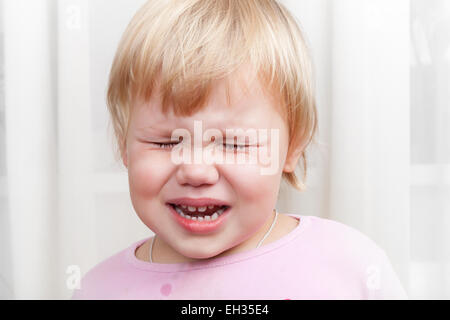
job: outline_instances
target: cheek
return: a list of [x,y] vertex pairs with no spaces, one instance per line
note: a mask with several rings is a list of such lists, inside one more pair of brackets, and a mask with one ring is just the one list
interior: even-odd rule
[[276,175],[260,175],[260,166],[240,165],[229,166],[222,170],[223,175],[235,195],[239,210],[242,214],[237,215],[233,220],[233,229],[236,237],[250,234],[256,231],[263,224],[267,217],[262,213],[271,211],[275,206],[278,193],[280,178]]
[[262,175],[261,172],[260,167],[256,165],[231,165],[222,168],[222,172],[227,181],[229,182],[231,187],[235,192],[237,197],[246,202],[264,205],[267,201],[271,202],[276,195],[279,186],[280,178],[280,172],[272,175]]
[[129,156],[129,162],[128,171],[130,190],[131,194],[135,197],[148,197],[157,195],[169,177],[172,170],[168,156],[164,153],[150,152],[137,152]]

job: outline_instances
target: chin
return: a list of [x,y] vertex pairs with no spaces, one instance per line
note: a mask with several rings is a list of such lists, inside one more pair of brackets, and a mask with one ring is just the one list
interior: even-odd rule
[[226,250],[219,251],[215,250],[184,250],[186,251],[182,251],[179,253],[188,258],[195,259],[203,260],[206,259],[210,259],[214,258]]

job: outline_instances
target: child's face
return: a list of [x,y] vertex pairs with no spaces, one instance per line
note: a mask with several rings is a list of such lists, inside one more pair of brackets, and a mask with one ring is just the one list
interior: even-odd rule
[[[165,116],[161,111],[161,104],[157,95],[153,95],[149,103],[134,106],[131,117],[124,163],[128,170],[131,199],[135,210],[142,221],[158,235],[159,241],[163,241],[174,250],[185,257],[202,259],[212,257],[236,246],[255,245],[261,238],[262,227],[271,221],[278,194],[282,173],[295,165],[299,157],[286,157],[288,149],[288,135],[287,126],[271,101],[265,95],[257,81],[250,87],[246,96],[240,88],[237,80],[230,91],[231,107],[227,106],[225,86],[221,84],[215,87],[207,107],[190,117],[177,117],[171,112]],[[264,129],[268,130],[268,141],[259,143],[270,148],[268,152],[277,152],[278,157],[270,157],[278,161],[275,174],[261,175],[263,164],[213,163],[175,163],[171,157],[172,148],[162,149],[151,142],[166,143],[171,142],[171,134],[176,129],[183,128],[188,130],[194,142],[194,121],[201,121],[203,133],[209,128],[222,129]],[[205,220],[187,223],[170,205],[171,200],[181,198],[210,198],[222,201],[230,207],[213,223]],[[278,142],[271,141],[270,129],[279,129]],[[240,153],[230,148],[222,153]],[[204,142],[203,149],[207,146],[209,142]]]

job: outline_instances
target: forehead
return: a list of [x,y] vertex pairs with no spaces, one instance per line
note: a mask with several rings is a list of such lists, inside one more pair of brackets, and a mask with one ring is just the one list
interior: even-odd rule
[[188,127],[195,120],[205,121],[208,126],[219,128],[229,127],[250,128],[268,127],[273,126],[273,122],[277,117],[279,109],[279,103],[267,88],[265,88],[257,78],[251,78],[243,74],[239,77],[219,81],[213,86],[208,98],[209,98],[204,108],[195,113],[190,116],[178,116],[174,114],[173,108],[169,108],[166,113],[162,113],[162,102],[160,92],[156,89],[148,102],[140,102],[135,105],[132,114],[132,126],[141,129],[165,129],[170,130],[172,126],[183,127]]

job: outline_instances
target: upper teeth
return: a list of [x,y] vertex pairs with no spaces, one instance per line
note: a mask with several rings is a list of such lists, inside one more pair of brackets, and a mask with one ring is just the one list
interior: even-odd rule
[[[175,205],[175,209],[177,213],[181,215],[183,217],[197,221],[197,220],[200,221],[207,220],[207,221],[216,219],[224,212],[225,208],[220,208],[215,212],[211,215],[203,215],[198,213],[205,212],[207,207],[210,209],[214,208],[214,205],[199,207],[186,206],[182,205],[181,206],[177,205]],[[197,214],[195,215],[190,215],[185,213],[181,208],[186,209],[186,207],[189,212],[197,212]]]
[[[181,205],[182,208],[190,212],[204,212],[208,209],[213,209],[214,207],[214,205],[198,207],[190,206],[185,206]],[[180,207],[181,206],[175,205],[178,207]],[[218,207],[220,208],[221,207],[217,206]]]

